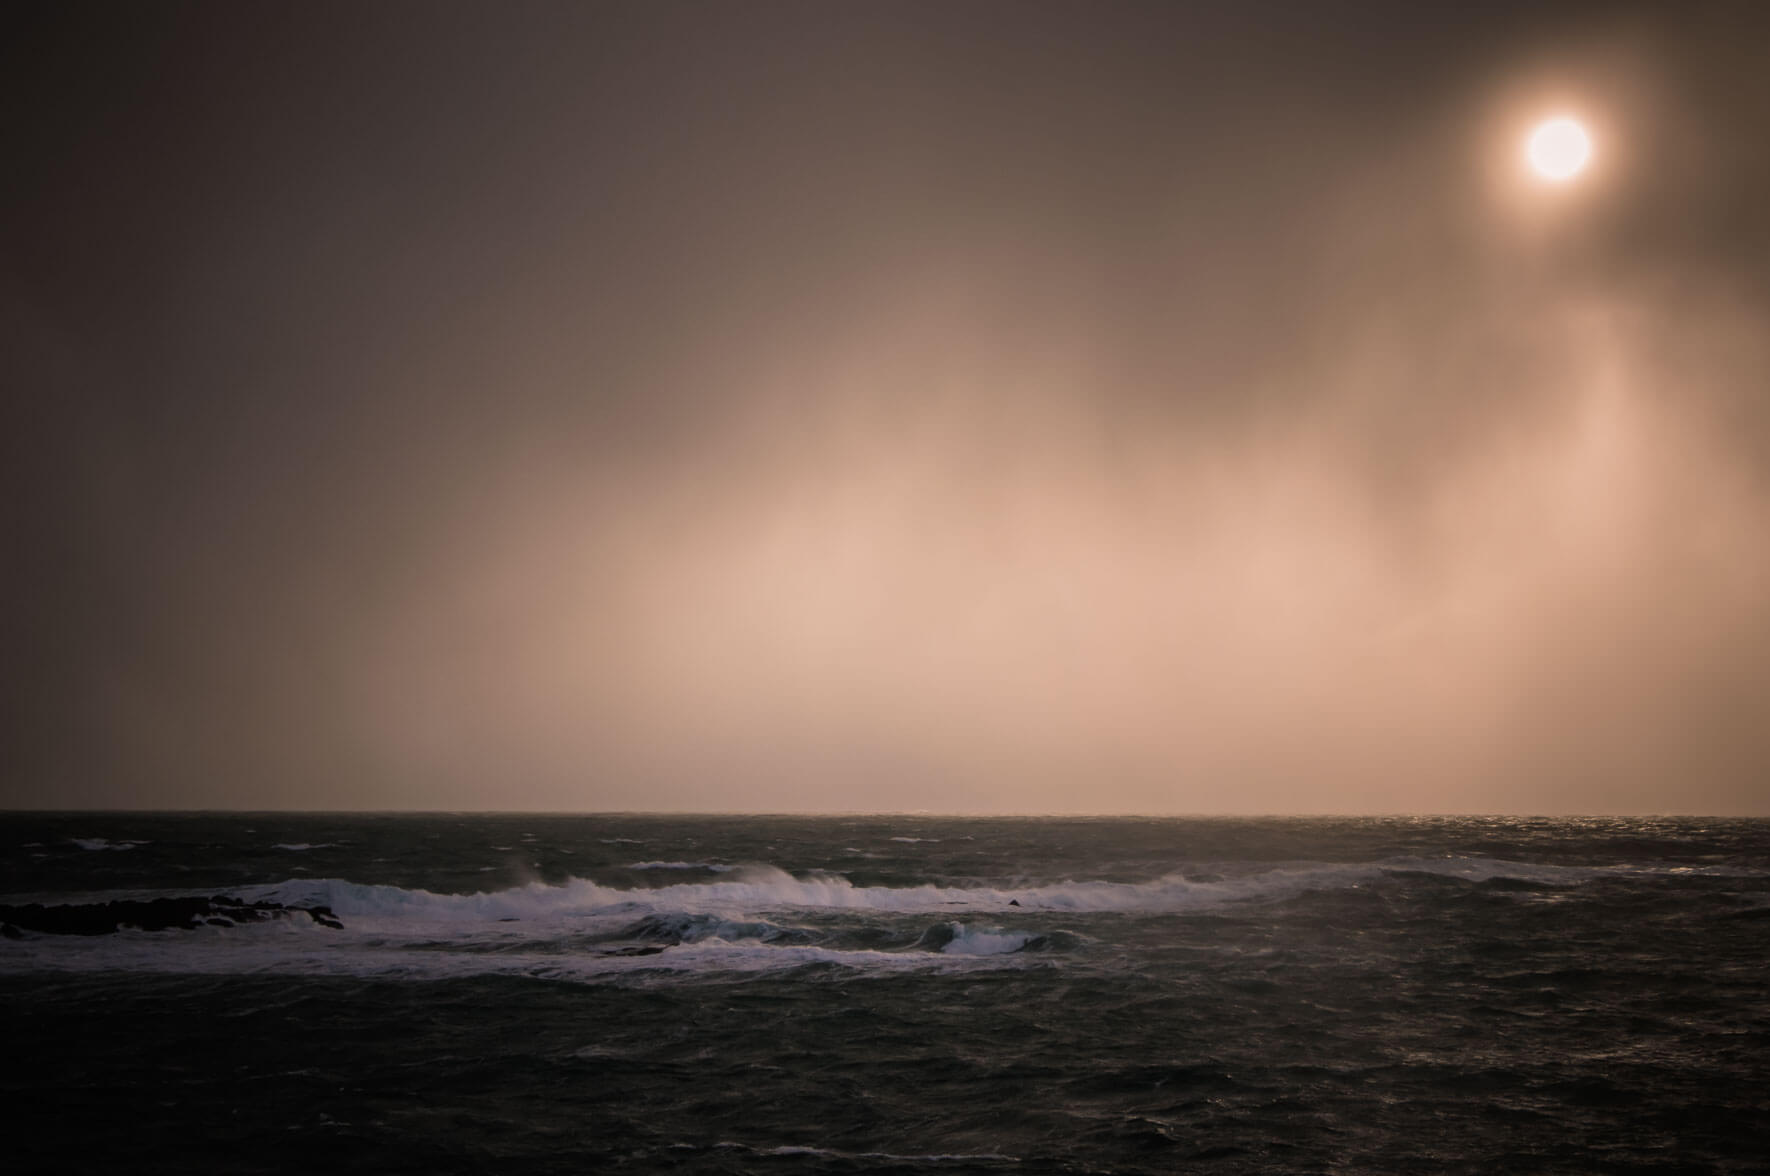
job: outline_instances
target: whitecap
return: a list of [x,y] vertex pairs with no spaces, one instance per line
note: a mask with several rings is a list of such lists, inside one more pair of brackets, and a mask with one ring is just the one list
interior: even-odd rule
[[973,927],[955,923],[951,925],[952,936],[940,949],[944,955],[985,956],[1010,954],[1022,951],[1039,936],[1032,933]]

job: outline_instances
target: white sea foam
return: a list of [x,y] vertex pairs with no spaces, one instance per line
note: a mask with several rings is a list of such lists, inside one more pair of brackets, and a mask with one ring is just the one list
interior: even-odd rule
[[[1193,881],[1176,875],[1139,883],[1071,881],[1024,887],[858,886],[840,874],[816,872],[796,876],[769,865],[744,865],[712,879],[629,889],[576,878],[560,884],[531,883],[506,889],[467,894],[449,894],[333,879],[292,878],[277,884],[239,889],[240,897],[306,907],[327,906],[353,931],[387,942],[480,940],[508,951],[540,936],[585,936],[604,940],[645,917],[711,916],[737,926],[778,921],[781,914],[804,912],[818,917],[866,915],[878,918],[932,914],[947,920],[968,912],[1002,918],[1010,914],[1173,913],[1211,909],[1243,900],[1284,897],[1310,889],[1358,885],[1381,874],[1376,866],[1279,870],[1222,881]],[[972,929],[941,946],[945,955],[995,955],[1024,948],[1031,935]],[[990,933],[1010,936],[999,941],[986,938]]]
[[[1142,882],[1064,881],[1022,886],[951,887],[932,884],[893,887],[857,885],[841,874],[817,871],[794,875],[771,865],[659,861],[633,863],[633,870],[710,870],[720,877],[653,887],[621,887],[578,878],[557,884],[537,883],[459,895],[329,878],[291,878],[282,882],[235,888],[233,892],[247,901],[268,900],[294,906],[326,906],[352,924],[392,933],[404,925],[426,935],[444,926],[511,922],[568,923],[574,931],[600,931],[605,920],[631,920],[653,914],[713,915],[730,919],[786,911],[956,915],[965,910],[1001,917],[1010,911],[1076,913],[1181,913],[1248,901],[1282,899],[1309,891],[1360,888],[1395,872],[1429,873],[1474,882],[1501,877],[1568,887],[1600,877],[1643,873],[1642,866],[1558,866],[1467,857],[1293,866],[1205,881],[1174,874]],[[1717,867],[1663,867],[1654,873],[1736,872]],[[149,892],[131,892],[130,897],[153,897]]]
[[755,940],[728,940],[714,937],[645,954],[592,951],[560,952],[539,944],[535,950],[437,950],[435,945],[399,945],[287,920],[245,928],[205,928],[173,932],[121,932],[106,936],[42,936],[11,943],[0,961],[0,972],[129,972],[163,974],[341,976],[388,979],[439,980],[471,976],[515,976],[558,981],[601,982],[642,975],[667,980],[728,973],[747,974],[821,965],[872,973],[940,972],[979,967],[1022,966],[1023,957],[970,959],[922,951],[845,950],[811,944],[771,944]]
[[139,846],[151,844],[151,842],[142,840],[120,840],[114,841],[103,838],[69,838],[71,842],[83,850],[92,851],[101,851],[108,850],[115,851],[130,850]]
[[[766,864],[726,867],[717,880],[688,881],[657,887],[624,888],[576,878],[559,884],[532,883],[504,890],[454,895],[329,879],[299,879],[241,891],[247,897],[303,905],[326,905],[346,919],[427,923],[577,919],[669,912],[731,916],[793,910],[952,914],[957,909],[998,912],[1014,906],[1028,912],[1107,913],[1182,913],[1246,901],[1282,899],[1309,891],[1360,888],[1397,871],[1429,873],[1472,882],[1506,877],[1546,885],[1574,885],[1600,877],[1640,872],[1641,867],[1573,867],[1466,857],[1287,866],[1233,877],[1197,880],[1176,873],[1143,882],[1065,881],[1023,886],[955,887],[926,884],[899,887],[858,886],[841,874],[817,871],[796,875]],[[634,869],[720,869],[714,863],[635,862]]]
[[1252,898],[1281,897],[1314,888],[1353,885],[1379,877],[1380,866],[1331,866],[1272,871],[1223,881],[1193,881],[1175,874],[1146,882],[1067,881],[1029,887],[857,886],[841,874],[814,872],[796,876],[770,865],[747,865],[716,881],[688,882],[652,888],[622,888],[576,878],[556,885],[537,882],[504,890],[469,894],[450,894],[329,879],[297,880],[242,891],[250,897],[301,905],[326,905],[343,917],[434,922],[547,919],[658,912],[734,914],[800,909],[944,914],[958,908],[999,911],[1013,904],[1027,911],[1094,912],[1178,912]]
[[1030,933],[979,928],[955,923],[950,926],[954,936],[941,948],[943,954],[963,956],[988,956],[1009,954],[1023,950],[1038,936]]
[[[654,887],[620,887],[583,879],[468,894],[449,894],[333,879],[298,879],[233,890],[242,900],[329,907],[346,924],[341,931],[295,917],[233,927],[92,936],[29,935],[0,953],[0,971],[122,971],[370,976],[424,978],[487,974],[590,981],[641,975],[687,977],[825,965],[870,972],[1037,966],[1099,955],[1094,951],[1028,952],[1047,937],[1064,947],[1093,941],[1051,927],[1052,915],[1183,913],[1382,883],[1394,873],[1428,873],[1473,882],[1505,877],[1553,886],[1573,886],[1596,878],[1639,876],[1648,866],[1562,867],[1463,856],[1284,867],[1203,881],[1175,874],[1139,882],[1059,881],[1023,886],[860,886],[838,873],[793,874],[765,864],[738,866],[714,878]],[[635,868],[711,868],[709,863],[653,862]],[[933,915],[934,928],[915,939],[917,916]],[[1657,872],[1683,874],[1688,867],[1659,867]]]

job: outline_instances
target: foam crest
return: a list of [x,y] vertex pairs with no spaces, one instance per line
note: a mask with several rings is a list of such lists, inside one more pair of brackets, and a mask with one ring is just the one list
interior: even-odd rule
[[955,923],[951,925],[951,936],[940,949],[943,954],[967,956],[986,956],[1010,954],[1024,950],[1040,937],[1030,933],[973,927]]
[[1335,871],[1278,871],[1230,881],[1194,881],[1176,875],[1141,883],[1070,881],[1024,888],[915,886],[903,887],[859,886],[840,874],[816,872],[795,876],[773,866],[733,867],[728,878],[647,888],[622,888],[577,878],[558,885],[534,883],[505,890],[461,895],[356,883],[338,879],[292,880],[262,889],[254,896],[329,907],[343,917],[444,921],[515,920],[667,911],[694,914],[720,914],[802,909],[899,913],[930,913],[962,908],[998,910],[1016,905],[1022,909],[1079,913],[1100,912],[1178,911],[1317,886]]
[[[998,912],[1008,909],[1069,913],[1181,913],[1245,901],[1282,899],[1309,891],[1359,887],[1398,872],[1429,873],[1472,882],[1505,877],[1546,884],[1573,885],[1612,873],[1607,868],[1537,865],[1477,858],[1411,859],[1280,868],[1234,877],[1189,878],[1176,873],[1143,882],[1066,881],[1020,887],[858,886],[841,874],[818,871],[795,875],[770,865],[731,866],[715,880],[626,888],[578,878],[556,885],[537,882],[500,891],[450,894],[333,879],[298,879],[242,891],[250,897],[297,905],[326,906],[345,919],[426,922],[516,921],[641,915],[665,912],[733,917],[771,911],[818,910],[831,912],[950,913],[965,909]],[[717,869],[709,863],[651,863],[632,866],[654,869]]]
[[619,950],[562,952],[545,948],[507,951],[420,950],[381,941],[353,941],[324,930],[285,923],[247,936],[216,930],[171,936],[152,932],[122,932],[113,936],[15,942],[0,959],[0,974],[127,972],[164,974],[340,976],[404,980],[435,980],[476,976],[505,976],[562,981],[595,982],[630,978],[690,980],[724,974],[755,974],[813,966],[836,967],[864,973],[938,972],[1017,965],[1019,956],[971,958],[919,951],[841,948],[807,943],[782,943],[714,938],[633,952]]
[[674,945],[716,939],[728,942],[754,941],[763,943],[806,942],[811,939],[810,933],[802,929],[782,926],[761,920],[731,920],[709,915],[662,914],[648,916],[605,937],[610,940],[630,940]]

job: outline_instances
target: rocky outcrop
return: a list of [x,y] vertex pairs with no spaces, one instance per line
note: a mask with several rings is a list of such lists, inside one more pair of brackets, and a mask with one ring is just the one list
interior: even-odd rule
[[12,906],[0,905],[0,934],[17,939],[24,932],[69,935],[105,935],[124,929],[155,931],[171,929],[187,930],[205,926],[225,926],[304,916],[323,926],[341,930],[343,925],[328,907],[289,905],[268,901],[250,902],[224,895],[137,900],[117,900],[104,903],[52,905],[32,904]]

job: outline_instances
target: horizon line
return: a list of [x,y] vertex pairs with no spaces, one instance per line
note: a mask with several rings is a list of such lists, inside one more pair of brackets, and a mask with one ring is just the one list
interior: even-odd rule
[[465,808],[355,809],[247,808],[0,807],[0,817],[25,816],[128,815],[139,816],[322,816],[345,817],[384,816],[482,816],[616,818],[697,818],[722,817],[815,819],[848,817],[957,819],[1194,820],[1444,819],[1477,818],[1520,820],[1563,820],[1653,818],[1688,820],[1770,820],[1770,812],[1716,813],[1657,811],[1514,812],[1462,810],[1424,811],[1194,811],[1190,812],[963,810],[794,810],[492,809]]

